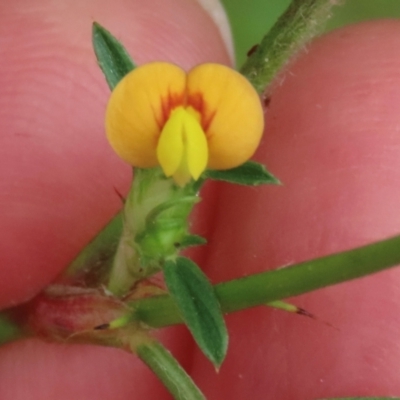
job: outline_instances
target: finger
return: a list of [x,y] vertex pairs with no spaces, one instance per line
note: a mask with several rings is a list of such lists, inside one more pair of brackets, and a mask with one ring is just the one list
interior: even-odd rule
[[[283,187],[241,188],[225,185],[221,191],[218,206],[218,215],[210,241],[207,270],[215,282],[283,266],[379,240],[400,233],[400,214],[397,209],[400,199],[400,145],[398,105],[400,101],[400,57],[394,50],[400,43],[400,24],[396,21],[385,21],[351,27],[338,31],[315,42],[300,56],[278,84],[272,95],[263,144],[257,156],[285,183]],[[392,395],[400,392],[399,367],[398,328],[400,271],[395,269],[362,280],[333,287],[299,298],[296,302],[336,326],[337,330],[314,321],[261,308],[230,316],[228,322],[231,338],[228,356],[218,375],[199,353],[193,364],[193,374],[210,399],[248,397],[282,399],[302,399],[366,395]]]
[[14,305],[31,297],[52,280],[121,207],[121,203],[113,188],[125,193],[130,182],[130,168],[117,158],[110,149],[104,137],[103,114],[109,91],[95,60],[91,46],[91,25],[93,20],[99,21],[121,38],[138,64],[156,59],[176,62],[186,68],[203,61],[230,62],[218,30],[206,12],[196,3],[185,0],[113,2],[105,0],[93,2],[50,2],[44,1],[4,3],[1,7],[0,20],[3,33],[0,40],[2,50],[0,107],[1,153],[0,203],[2,211],[2,229],[0,233],[0,307]]
[[[123,41],[137,63],[141,63],[157,59],[171,61],[188,68],[200,62],[211,61],[229,63],[229,58],[218,30],[206,12],[195,2],[182,0],[152,1],[74,1],[69,3],[40,1],[22,1],[0,5],[0,26],[5,34],[0,36],[2,58],[0,80],[0,102],[1,158],[0,203],[3,211],[2,218],[0,269],[0,307],[6,307],[27,300],[53,279],[77,253],[122,206],[113,188],[126,193],[130,179],[130,169],[112,153],[104,138],[103,115],[109,92],[103,77],[96,64],[91,46],[91,22],[96,19]],[[0,361],[0,398],[24,399],[65,398],[123,399],[139,396],[162,399],[166,392],[148,370],[133,356],[127,356],[122,351],[97,347],[49,345],[38,341],[24,341],[2,347]],[[185,330],[172,330],[162,334],[162,339],[185,366],[190,358],[191,343]]]
[[[27,341],[21,342],[16,342],[1,349],[0,373],[2,384],[0,388],[0,394],[3,399],[72,399],[96,398],[105,399],[121,399],[134,398],[138,396],[146,398],[147,393],[144,385],[135,385],[139,373],[140,379],[150,381],[158,387],[150,372],[140,366],[140,361],[131,355],[121,351],[117,358],[115,354],[115,349],[98,348],[93,346],[59,345],[45,343],[38,340]],[[131,380],[131,385],[126,385],[128,376]]]

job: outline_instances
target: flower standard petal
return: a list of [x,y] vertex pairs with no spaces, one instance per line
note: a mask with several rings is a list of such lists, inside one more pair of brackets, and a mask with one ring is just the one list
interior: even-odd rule
[[259,97],[249,82],[239,73],[227,67],[217,64],[203,64],[196,67],[189,72],[187,80],[188,104],[198,111],[202,117],[201,122],[207,138],[209,154],[208,168],[217,169],[227,169],[235,167],[247,161],[254,153],[261,139],[264,125],[263,111]]
[[112,93],[106,111],[106,131],[109,142],[118,155],[131,165],[143,168],[157,166],[158,162],[156,154],[157,143],[162,129],[169,117],[170,111],[184,102],[185,96],[186,74],[182,69],[172,64],[161,62],[154,62],[137,68],[128,74],[121,80]]

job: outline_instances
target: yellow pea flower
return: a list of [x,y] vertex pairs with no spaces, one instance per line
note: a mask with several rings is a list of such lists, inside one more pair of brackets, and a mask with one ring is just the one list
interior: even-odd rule
[[187,73],[178,66],[164,62],[154,62],[136,68],[122,79],[112,92],[106,111],[106,131],[109,142],[119,156],[133,166],[144,168],[160,165],[167,177],[172,177],[179,186],[183,186],[192,179],[197,180],[206,168],[217,169],[228,169],[241,165],[253,155],[261,139],[264,124],[263,113],[259,97],[249,82],[239,73],[223,65],[209,63],[197,66]]

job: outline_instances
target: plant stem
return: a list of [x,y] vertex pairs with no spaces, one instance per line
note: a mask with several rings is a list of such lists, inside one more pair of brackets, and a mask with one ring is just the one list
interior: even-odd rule
[[9,319],[6,315],[2,314],[0,314],[0,345],[2,345],[10,341],[23,337],[23,333],[21,328],[14,322]]
[[85,276],[85,281],[88,286],[91,286],[87,279],[87,275],[95,279],[89,279],[89,281],[94,281],[94,286],[98,286],[98,283],[104,281],[103,277],[111,267],[114,256],[118,246],[119,239],[122,233],[123,226],[121,213],[118,213],[101,231],[90,243],[85,246],[63,274],[64,277],[77,279],[81,276]]
[[259,94],[263,93],[267,87],[292,56],[300,49],[313,37],[319,32],[320,28],[329,17],[331,8],[336,2],[332,0],[293,0],[288,8],[262,40],[255,52],[250,56],[242,67],[241,72],[253,85]]
[[[328,286],[368,275],[400,264],[400,235],[392,238],[354,249],[305,262],[289,267],[261,273],[219,284],[214,287],[224,313],[228,313],[268,303],[274,301],[298,295]],[[132,312],[132,319],[141,321],[150,326],[155,328],[182,323],[179,312],[172,299],[166,295],[134,301],[130,304]]]
[[149,340],[138,345],[134,350],[138,356],[157,376],[176,400],[205,400],[205,398],[193,381],[167,349],[162,346],[159,342],[149,339]]
[[166,178],[160,168],[144,169],[136,168],[132,186],[124,205],[123,216],[123,230],[114,259],[109,281],[108,288],[111,292],[118,296],[126,294],[136,282],[161,270],[165,258],[177,254],[181,243],[188,234],[188,217],[193,207],[199,200],[197,183],[190,183],[182,187],[178,187],[171,178]]

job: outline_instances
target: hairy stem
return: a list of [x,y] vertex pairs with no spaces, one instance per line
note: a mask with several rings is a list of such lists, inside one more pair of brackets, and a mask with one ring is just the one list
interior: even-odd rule
[[[368,275],[400,264],[400,235],[392,238],[340,253],[316,259],[285,268],[261,273],[219,284],[214,287],[224,313],[228,313],[282,299],[302,294],[307,292]],[[167,295],[139,300],[131,303],[132,319],[141,321],[152,327],[157,328],[170,325],[182,323],[180,314],[172,299]]]
[[160,168],[144,169],[136,169],[132,186],[124,205],[122,216],[123,220],[123,231],[115,255],[108,285],[108,289],[113,293],[120,296],[126,294],[136,282],[161,270],[165,257],[175,255],[179,252],[181,243],[188,235],[188,217],[194,205],[199,201],[197,184],[188,184],[184,187],[177,187],[173,180],[165,177]]
[[264,92],[267,87],[288,61],[296,52],[304,46],[306,42],[319,33],[320,29],[329,17],[331,9],[337,2],[333,0],[293,0],[289,7],[272,28],[264,37],[255,52],[250,56],[242,67],[241,72],[253,85],[260,94]]

